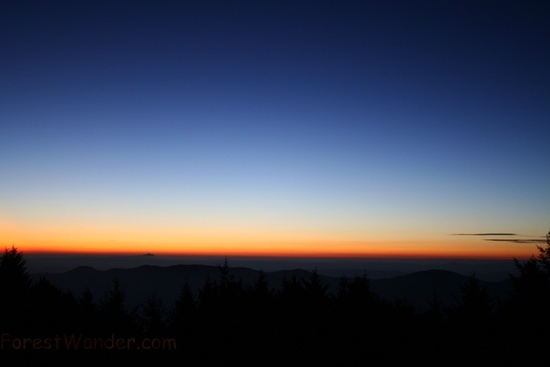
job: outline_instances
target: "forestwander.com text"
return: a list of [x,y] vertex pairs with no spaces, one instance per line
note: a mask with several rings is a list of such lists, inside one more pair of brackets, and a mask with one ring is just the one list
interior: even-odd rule
[[162,350],[171,351],[176,350],[177,344],[175,338],[167,338],[161,337],[151,338],[147,337],[141,338],[115,336],[114,333],[107,337],[91,337],[80,334],[62,334],[49,337],[25,337],[15,336],[10,333],[2,333],[0,337],[0,351],[37,350]]

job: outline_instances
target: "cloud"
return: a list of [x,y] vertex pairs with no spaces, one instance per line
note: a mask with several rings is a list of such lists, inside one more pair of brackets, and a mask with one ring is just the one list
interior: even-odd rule
[[544,239],[485,239],[485,241],[502,242],[521,243],[525,243],[529,244],[534,243],[546,243],[546,240]]
[[488,232],[490,233],[474,233],[470,234],[466,233],[453,234],[453,235],[460,236],[517,236],[517,234],[513,233],[498,232],[494,233],[492,232]]
[[[520,238],[484,238],[484,241],[499,242],[503,242],[523,244],[531,244],[546,243],[547,240],[539,236],[525,236],[514,233],[502,232],[488,232],[484,233],[464,233],[452,234],[455,236],[470,236],[493,237],[522,237]],[[530,238],[524,238],[526,237],[532,237]]]

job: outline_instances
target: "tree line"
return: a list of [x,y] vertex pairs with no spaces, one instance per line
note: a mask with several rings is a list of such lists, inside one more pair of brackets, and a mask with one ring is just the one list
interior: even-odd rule
[[[381,298],[372,291],[367,275],[341,279],[338,293],[331,294],[315,270],[308,279],[289,278],[284,280],[278,290],[270,287],[265,273],[261,272],[252,286],[244,286],[240,280],[233,277],[227,260],[218,266],[218,278],[205,280],[203,285],[195,294],[184,279],[174,306],[167,310],[157,298],[151,296],[138,308],[130,310],[126,307],[124,286],[115,278],[108,292],[96,301],[89,290],[79,296],[56,288],[45,278],[32,282],[26,268],[23,254],[15,248],[6,249],[0,260],[0,332],[3,336],[0,358],[31,364],[48,359],[64,359],[84,365],[95,365],[118,358],[135,365],[147,364],[200,366],[214,364],[275,366],[345,365],[388,366],[403,365],[503,365],[533,363],[545,359],[550,323],[550,231],[545,245],[537,247],[539,253],[523,263],[514,259],[518,274],[512,277],[513,291],[509,298],[501,302],[495,301],[473,276],[464,284],[453,307],[445,307],[435,293],[428,311],[418,311],[404,301],[389,301]],[[68,350],[60,351],[27,349],[23,351],[13,349],[13,338],[39,340],[54,335],[83,335],[90,338],[115,336],[143,340],[173,340],[178,346],[167,350]]]

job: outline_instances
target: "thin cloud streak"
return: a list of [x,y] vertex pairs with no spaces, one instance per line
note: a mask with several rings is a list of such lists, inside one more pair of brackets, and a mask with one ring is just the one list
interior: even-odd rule
[[[499,232],[487,232],[485,233],[465,233],[453,234],[453,236],[472,236],[476,237],[477,236],[482,237],[491,236],[489,237],[498,236],[503,236],[510,237],[519,236],[524,238],[486,238],[482,240],[492,242],[502,242],[522,244],[531,244],[546,243],[546,239],[544,239],[539,236],[520,235],[515,233]],[[536,237],[529,239],[524,237]]]
[[455,236],[517,236],[517,234],[513,233],[502,233],[496,232],[498,233],[494,233],[488,232],[490,233],[476,233],[470,234],[466,233],[452,234]]
[[546,239],[486,239],[483,241],[502,242],[520,243],[522,244],[541,243],[546,243]]

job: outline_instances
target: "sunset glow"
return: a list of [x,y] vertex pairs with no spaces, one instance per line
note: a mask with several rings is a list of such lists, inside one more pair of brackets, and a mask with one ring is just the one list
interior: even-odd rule
[[47,228],[35,232],[9,229],[6,225],[3,229],[4,237],[13,241],[6,241],[5,245],[16,245],[26,253],[125,254],[188,255],[229,256],[303,257],[317,257],[350,258],[356,257],[375,258],[393,257],[398,258],[490,258],[498,259],[527,258],[534,252],[535,245],[491,242],[476,238],[458,238],[450,235],[433,238],[426,236],[424,240],[398,239],[361,240],[317,238],[313,236],[272,235],[259,231],[255,234],[213,230],[212,233],[196,231],[192,233],[181,234],[174,230],[126,229],[132,235],[125,235],[124,229],[119,227],[107,229],[61,228]]
[[516,5],[443,5],[403,3],[402,7],[370,2],[346,4],[338,1],[258,5],[169,1],[161,5],[150,1],[132,5],[68,2],[58,7],[42,1],[34,8],[18,4],[0,4],[0,64],[4,72],[0,80],[0,247],[16,246],[25,252],[199,254],[232,256],[526,258],[536,251],[536,240],[543,240],[550,224],[549,170],[550,98],[548,75],[547,19]]

